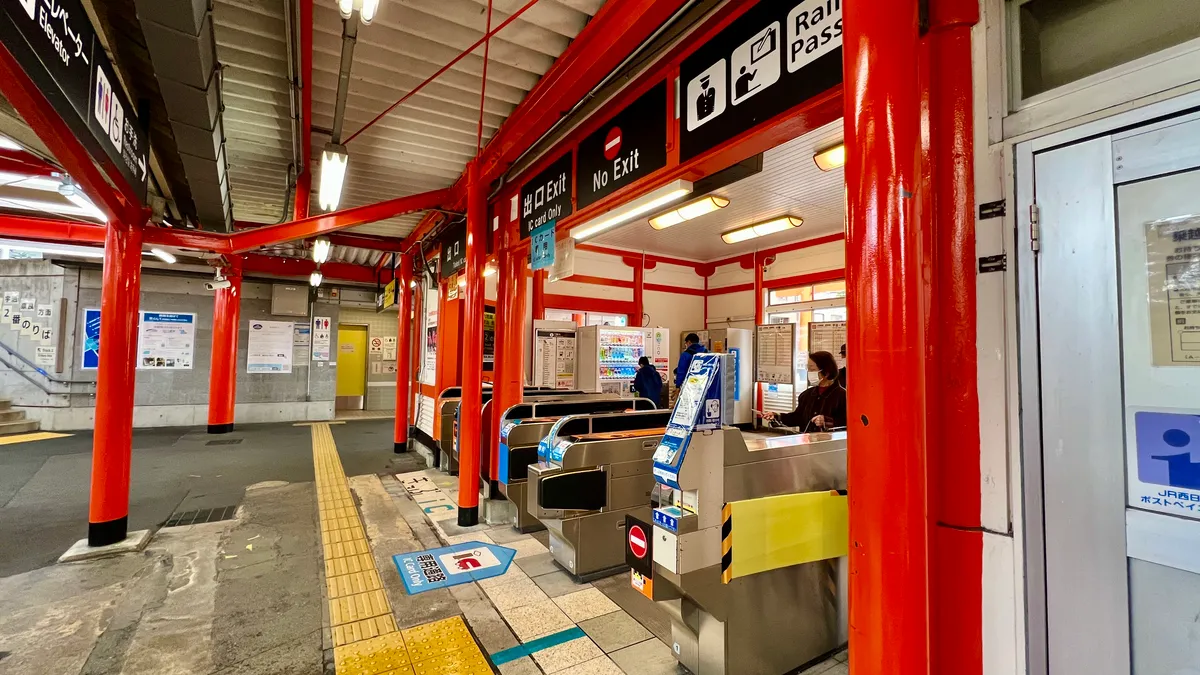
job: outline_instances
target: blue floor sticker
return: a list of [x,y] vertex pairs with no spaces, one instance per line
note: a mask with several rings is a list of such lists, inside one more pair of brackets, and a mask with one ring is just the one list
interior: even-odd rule
[[479,542],[468,542],[446,547],[392,556],[409,595],[499,576],[507,572],[517,552],[510,548]]

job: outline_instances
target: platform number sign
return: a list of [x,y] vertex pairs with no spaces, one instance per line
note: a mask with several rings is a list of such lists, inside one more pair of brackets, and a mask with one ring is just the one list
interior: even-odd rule
[[817,95],[838,85],[842,79],[842,0],[802,0],[801,2],[759,3],[733,22],[684,61],[680,71],[683,90],[680,150],[681,160],[690,159]]

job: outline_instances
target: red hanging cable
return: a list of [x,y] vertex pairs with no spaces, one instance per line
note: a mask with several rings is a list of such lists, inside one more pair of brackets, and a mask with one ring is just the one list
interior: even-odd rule
[[361,128],[348,137],[342,144],[348,144],[367,129],[376,123],[410,98],[477,48],[506,27],[532,6],[539,0],[530,0],[495,28],[488,31],[478,40],[469,47],[382,112]]
[[487,74],[490,46],[490,39],[492,15],[493,4],[492,0],[488,0],[488,5],[485,34],[484,43],[484,59],[482,71],[481,96],[479,121],[477,131],[477,157],[482,148],[482,138],[484,114],[484,110],[486,99],[486,88]]

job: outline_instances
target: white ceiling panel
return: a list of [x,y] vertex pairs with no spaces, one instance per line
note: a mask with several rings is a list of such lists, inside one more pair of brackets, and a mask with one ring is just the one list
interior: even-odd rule
[[[843,231],[845,214],[843,169],[825,172],[818,169],[813,159],[815,152],[839,141],[844,133],[840,120],[765,152],[762,172],[712,192],[731,200],[726,208],[664,230],[654,230],[645,219],[641,219],[596,237],[594,243],[700,261],[710,261]],[[804,220],[802,227],[732,245],[723,242],[721,233],[743,226],[776,218],[785,215],[798,216]]]

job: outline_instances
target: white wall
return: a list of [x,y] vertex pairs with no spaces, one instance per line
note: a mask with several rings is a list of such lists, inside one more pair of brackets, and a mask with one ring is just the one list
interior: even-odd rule
[[704,297],[696,295],[688,295],[650,291],[644,291],[643,308],[649,319],[648,326],[669,328],[670,332],[671,356],[672,369],[678,360],[680,336],[703,327]]

